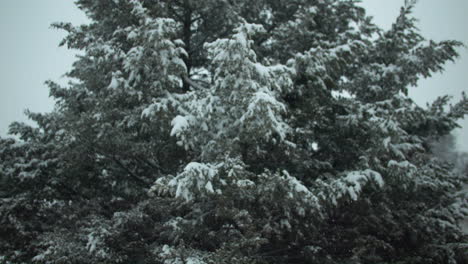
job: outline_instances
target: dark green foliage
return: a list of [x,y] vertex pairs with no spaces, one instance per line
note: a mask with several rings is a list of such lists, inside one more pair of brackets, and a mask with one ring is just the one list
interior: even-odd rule
[[435,157],[433,142],[449,134],[468,112],[468,100],[464,94],[461,101],[448,109],[449,97],[441,97],[426,109],[419,107],[407,96],[408,90],[420,78],[442,70],[445,62],[456,59],[457,41],[427,42],[418,32],[411,14],[415,1],[407,1],[392,28],[385,32],[377,28],[354,1],[320,0],[279,1],[176,0],[172,1],[80,0],[76,3],[91,19],[91,24],[76,27],[66,23],[54,24],[69,33],[62,44],[83,51],[68,74],[73,80],[66,88],[48,81],[51,96],[56,99],[56,110],[46,114],[27,113],[37,127],[13,122],[9,131],[20,139],[0,139],[0,261],[7,263],[132,263],[176,264],[373,263],[466,263],[467,240],[459,225],[468,213],[466,193],[460,190],[467,180],[466,169],[454,170],[447,160]]

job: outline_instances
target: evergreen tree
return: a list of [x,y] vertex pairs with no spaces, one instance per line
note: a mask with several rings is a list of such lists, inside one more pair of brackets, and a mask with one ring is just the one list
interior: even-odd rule
[[104,0],[100,1],[78,0],[77,5],[92,19],[89,25],[54,24],[69,33],[61,44],[83,52],[66,75],[73,80],[65,88],[49,80],[50,94],[56,101],[55,109],[48,114],[27,113],[38,127],[13,122],[9,131],[20,139],[0,139],[0,237],[0,260],[6,263],[157,263],[165,264],[258,263],[466,263],[466,237],[460,227],[461,220],[468,215],[467,196],[461,189],[468,177],[434,155],[432,142],[448,135],[468,112],[468,99],[464,94],[461,101],[448,108],[449,97],[441,97],[426,108],[419,107],[406,94],[418,79],[443,70],[443,64],[457,57],[458,41],[427,42],[418,32],[411,14],[415,1],[407,1],[390,30],[380,30],[353,0],[244,1],[208,0]]

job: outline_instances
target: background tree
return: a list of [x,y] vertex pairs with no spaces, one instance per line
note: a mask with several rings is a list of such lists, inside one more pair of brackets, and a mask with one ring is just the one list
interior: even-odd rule
[[283,1],[168,1],[80,0],[76,3],[93,20],[89,25],[75,26],[65,23],[54,25],[69,32],[62,44],[83,51],[67,75],[74,80],[66,88],[48,81],[56,106],[50,114],[28,114],[38,124],[36,128],[17,123],[11,125],[10,133],[20,136],[20,140],[4,139],[0,141],[1,204],[0,233],[5,239],[0,242],[0,253],[6,263],[328,263],[463,263],[466,259],[466,238],[460,228],[460,222],[467,214],[467,199],[461,188],[467,177],[435,157],[431,143],[451,132],[468,112],[468,98],[448,108],[448,97],[441,97],[426,109],[417,106],[407,95],[408,89],[420,78],[442,70],[444,63],[455,58],[459,41],[434,42],[425,40],[418,32],[411,14],[415,1],[407,1],[389,32],[377,28],[354,1],[317,0]]

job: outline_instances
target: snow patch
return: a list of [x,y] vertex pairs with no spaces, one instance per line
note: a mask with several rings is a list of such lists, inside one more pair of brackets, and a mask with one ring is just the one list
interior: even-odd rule
[[[185,117],[178,115],[171,121],[172,129],[170,135],[173,136],[178,136],[189,127],[189,123],[187,119]],[[147,114],[146,111],[145,114]]]

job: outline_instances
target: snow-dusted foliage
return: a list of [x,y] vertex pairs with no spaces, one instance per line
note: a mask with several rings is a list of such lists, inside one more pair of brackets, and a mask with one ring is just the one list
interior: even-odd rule
[[426,108],[419,107],[407,96],[408,90],[420,78],[442,70],[445,62],[456,59],[457,41],[434,42],[425,40],[418,32],[411,14],[415,1],[407,1],[392,28],[386,32],[378,29],[354,1],[328,0],[269,1],[185,0],[181,1],[119,0],[78,0],[77,4],[91,19],[89,25],[75,26],[65,23],[54,24],[69,33],[62,44],[83,51],[67,75],[73,79],[66,88],[47,81],[56,104],[54,111],[44,114],[26,113],[38,126],[13,123],[9,130],[18,139],[0,139],[0,263],[147,263],[170,264],[363,263],[466,263],[466,237],[460,229],[460,222],[468,213],[466,192],[460,190],[467,180],[466,170],[453,170],[452,166],[434,155],[432,142],[450,133],[468,112],[468,100],[464,94],[462,100],[448,108],[449,97],[441,97]]
[[178,144],[189,150],[200,152],[202,159],[209,161],[225,154],[238,155],[239,143],[249,141],[253,146],[262,141],[283,142],[287,140],[287,136],[291,129],[283,117],[287,114],[286,106],[282,100],[281,96],[292,89],[293,70],[283,65],[264,65],[257,61],[257,57],[253,48],[252,36],[264,32],[263,26],[241,22],[239,26],[235,28],[233,36],[228,39],[219,39],[211,43],[205,44],[211,65],[206,65],[213,70],[211,83],[206,87],[195,86],[185,96],[171,99],[163,98],[157,101],[146,110],[143,114],[150,112],[154,115],[159,115],[166,111],[170,106],[175,107],[179,113],[171,122],[172,128],[170,135],[177,138]]

